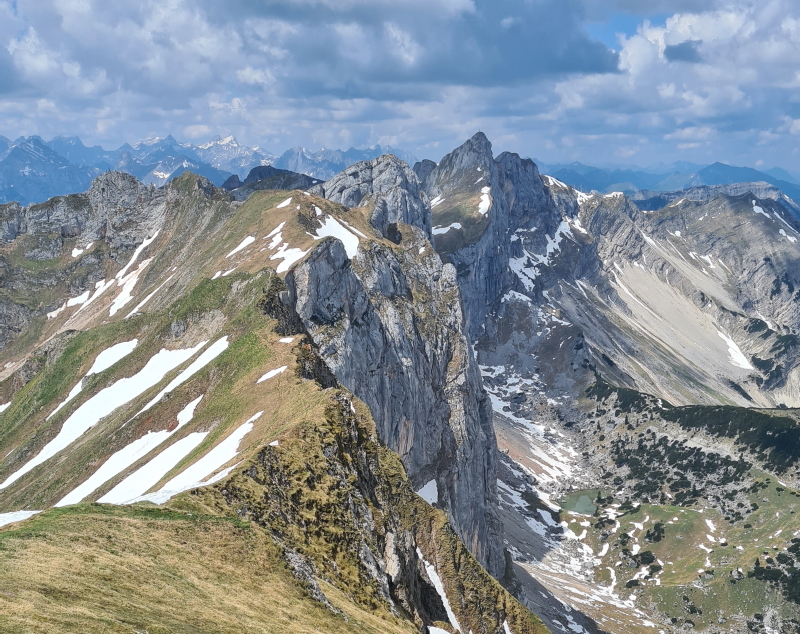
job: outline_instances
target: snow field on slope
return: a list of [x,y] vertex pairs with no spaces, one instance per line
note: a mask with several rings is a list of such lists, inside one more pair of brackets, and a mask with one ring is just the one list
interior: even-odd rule
[[321,227],[316,230],[316,236],[313,236],[316,241],[325,237],[333,237],[340,240],[343,244],[348,257],[351,259],[356,255],[359,243],[359,239],[356,235],[346,228],[334,218],[330,216],[326,216]]
[[25,520],[41,512],[41,511],[36,510],[32,511],[19,511],[0,514],[0,527],[16,522]]
[[152,237],[144,240],[140,246],[135,251],[128,263],[116,274],[115,279],[119,280],[125,277],[129,268],[135,263],[139,256],[147,246],[148,246],[156,239],[160,231],[156,231]]
[[210,432],[194,432],[177,441],[126,478],[105,495],[98,500],[100,503],[121,504],[126,504],[143,495],[147,490],[151,488],[204,440]]
[[4,412],[4,411],[10,407],[11,403],[12,402],[7,402],[9,403],[1,404],[0,405],[0,413]]
[[733,339],[718,330],[719,337],[723,339],[727,345],[730,363],[736,367],[748,370],[754,370],[753,366],[749,363],[747,359]]
[[[95,285],[95,291],[91,295],[89,290],[76,297],[69,299],[59,308],[46,314],[48,319],[54,319],[67,308],[77,305],[79,306],[77,314],[90,305],[115,283],[123,289],[119,296],[113,300],[110,310],[110,316],[114,316],[120,309],[132,300],[132,292],[142,272],[153,259],[144,260],[132,273],[128,274],[128,270],[136,261],[145,248],[157,238],[160,231],[156,231],[152,237],[144,240],[142,244],[138,246],[130,259],[114,278],[108,281],[100,280]],[[72,257],[76,257],[75,250]],[[91,247],[90,243],[85,249]]]
[[93,374],[98,374],[109,368],[132,352],[138,344],[138,338],[127,342],[122,342],[110,347],[102,352],[97,356],[93,365],[89,370],[73,388],[65,400],[48,416],[46,420],[52,417],[69,402],[81,392],[84,379]]
[[154,355],[140,371],[131,377],[120,379],[112,385],[102,390],[79,407],[64,423],[56,437],[44,446],[40,452],[22,467],[13,473],[0,485],[0,489],[4,489],[37,466],[41,464],[67,447],[87,431],[96,425],[101,419],[137,397],[161,381],[166,374],[188,360],[208,342],[204,341],[192,348],[171,351],[163,349]]
[[256,240],[255,236],[246,236],[238,246],[228,253],[225,257],[226,259],[231,257],[237,253],[241,251],[251,244]]
[[225,336],[215,342],[206,350],[174,379],[155,397],[141,410],[136,414],[138,415],[146,411],[159,402],[164,395],[169,393],[191,378],[195,374],[200,371],[220,355],[229,347],[228,336]]
[[441,599],[451,625],[460,632],[462,632],[460,625],[452,609],[441,580],[434,566],[427,562],[419,548],[416,548],[417,555],[422,562],[429,577]]
[[153,259],[149,258],[140,263],[136,270],[124,277],[117,280],[117,284],[123,288],[113,300],[109,309],[109,316],[113,316],[125,306],[133,300],[133,290],[139,280],[140,275]]
[[159,491],[139,497],[135,501],[147,500],[158,504],[162,504],[174,496],[184,491],[212,484],[227,476],[234,467],[231,467],[212,477],[215,472],[238,455],[241,441],[254,427],[253,423],[265,413],[261,411],[254,415],[205,455],[178,475],[166,483]]
[[191,421],[195,410],[203,396],[200,396],[185,407],[177,416],[178,426],[171,431],[165,430],[156,432],[150,431],[144,436],[132,442],[124,448],[114,454],[87,480],[55,504],[55,508],[78,503],[114,477],[135,463],[175,434],[179,430]]

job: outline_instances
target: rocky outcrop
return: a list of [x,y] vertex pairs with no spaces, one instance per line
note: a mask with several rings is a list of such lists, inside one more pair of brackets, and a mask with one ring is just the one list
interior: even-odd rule
[[424,190],[427,186],[427,180],[437,165],[435,162],[428,159],[423,159],[422,161],[418,162],[413,166],[413,170]]
[[240,180],[239,176],[235,174],[225,181],[221,188],[231,192],[231,194],[236,200],[243,201],[256,191],[267,190],[305,190],[321,182],[320,180],[307,175],[268,166],[259,166],[252,169],[244,181]]
[[[264,527],[281,548],[293,574],[305,584],[311,596],[332,609],[317,579],[321,579],[345,592],[354,601],[371,609],[383,607],[396,616],[406,617],[422,631],[435,623],[449,623],[462,631],[502,634],[510,629],[517,634],[544,634],[548,631],[488,575],[466,551],[443,516],[415,496],[395,456],[379,443],[376,431],[362,405],[355,402],[350,395],[340,390],[332,396],[325,420],[306,425],[295,442],[262,449],[250,466],[240,470],[217,491],[200,490],[197,497],[210,506],[219,507],[221,497],[228,508]],[[440,594],[443,590],[450,601],[446,609]],[[326,518],[324,522],[309,520],[316,517]]]
[[[537,166],[529,159],[522,159],[516,154],[504,153],[494,159],[491,142],[480,132],[444,158],[425,178],[425,189],[430,199],[456,199],[465,192],[487,187],[491,203],[487,212],[488,220],[484,229],[476,239],[466,241],[454,249],[447,249],[444,257],[455,265],[463,298],[469,334],[474,340],[479,337],[491,308],[508,290],[520,288],[520,283],[509,268],[509,259],[522,256],[524,247],[531,249],[546,248],[546,236],[553,234],[562,219],[548,191],[544,187]],[[528,231],[528,243],[523,243],[515,234],[520,229]],[[422,174],[431,166],[419,166]],[[441,206],[434,209],[435,218]],[[441,246],[437,238],[437,249]]]
[[390,235],[392,226],[402,222],[420,228],[430,239],[431,229],[429,207],[425,196],[422,192],[416,174],[401,160],[390,154],[367,161],[356,163],[330,180],[309,190],[310,192],[348,207],[372,207],[370,222],[384,237]]
[[[135,177],[119,172],[108,172],[96,178],[86,193],[54,198],[44,203],[23,207],[13,203],[4,207],[0,238],[9,243],[22,234],[48,234],[60,236],[65,239],[81,237],[86,243],[103,239],[120,242],[120,246],[128,242],[139,242],[159,228],[164,220],[164,207],[167,197],[167,192],[143,185]],[[132,232],[137,235],[128,236]]]
[[672,203],[682,199],[700,202],[708,202],[723,195],[732,196],[739,196],[749,193],[761,200],[769,199],[779,203],[793,215],[795,220],[800,221],[800,206],[793,200],[789,198],[778,188],[768,183],[763,182],[748,182],[708,186],[698,186],[683,190],[671,192],[659,192],[647,190],[640,190],[628,196],[640,209],[648,211],[655,211],[663,208]]
[[496,444],[491,422],[491,409],[467,340],[462,331],[463,317],[454,267],[442,263],[419,228],[400,225],[402,249],[396,250],[373,242],[350,262],[340,242],[326,240],[285,278],[289,289],[288,303],[293,306],[335,377],[370,407],[382,441],[399,454],[415,488],[419,489],[433,480],[438,494],[437,506],[446,510],[457,533],[492,574],[501,575],[504,564],[501,552],[502,528],[496,514]]
[[[58,307],[69,297],[75,297],[95,288],[95,283],[107,277],[106,266],[121,267],[132,251],[157,232],[175,222],[190,223],[180,229],[195,238],[213,222],[224,221],[236,207],[230,195],[214,187],[207,179],[186,173],[162,189],[144,185],[132,176],[119,172],[107,172],[96,178],[86,193],[54,198],[44,203],[23,207],[13,203],[0,207],[0,240],[11,245],[10,252],[0,256],[0,342],[0,351],[33,321]],[[35,267],[25,265],[23,259],[39,261]],[[80,250],[91,244],[91,249],[85,253]],[[75,255],[69,255],[72,248],[78,249]]]

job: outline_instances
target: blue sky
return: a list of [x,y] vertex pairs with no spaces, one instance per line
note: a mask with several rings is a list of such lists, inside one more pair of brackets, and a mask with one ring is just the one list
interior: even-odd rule
[[179,139],[201,142],[219,133],[276,153],[296,144],[312,148],[390,144],[436,160],[480,128],[492,139],[496,151],[509,150],[548,161],[645,166],[679,160],[707,163],[717,160],[763,168],[779,165],[794,170],[800,136],[800,4],[793,0],[387,0],[130,0],[122,4],[95,0],[0,0],[0,134],[13,138],[20,135],[80,135],[85,141],[110,147],[150,136],[173,134]]

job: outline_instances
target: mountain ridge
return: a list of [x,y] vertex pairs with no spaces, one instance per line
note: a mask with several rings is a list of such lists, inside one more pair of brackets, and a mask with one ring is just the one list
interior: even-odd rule
[[[112,500],[126,490],[140,495],[131,512],[157,500],[169,510],[237,517],[277,536],[284,561],[319,605],[338,587],[363,605],[401,606],[419,630],[504,632],[541,627],[474,567],[479,561],[554,632],[761,631],[789,632],[800,611],[792,596],[792,516],[800,482],[800,462],[790,446],[800,427],[800,334],[797,329],[800,222],[794,202],[768,183],[735,183],[665,193],[585,194],[540,171],[532,160],[495,150],[480,132],[440,160],[407,165],[392,155],[364,160],[307,191],[249,191],[240,198],[203,178],[186,173],[163,188],[143,185],[128,175],[103,174],[87,193],[30,207],[2,206],[0,310],[10,316],[0,359],[0,451],[10,451],[0,466],[0,511],[41,510],[76,489],[110,456],[165,434],[170,448],[198,437],[200,449],[157,480],[131,485],[148,459],[124,467],[87,498]],[[70,448],[10,480],[50,444],[74,413],[118,381],[136,376],[157,355],[190,354],[162,380],[84,432]],[[219,464],[219,481],[184,478],[188,491],[174,495],[182,476],[238,429],[245,432],[238,457]],[[98,353],[137,339],[131,355],[92,375]],[[492,606],[481,622],[474,603],[457,604],[475,590]],[[384,495],[414,501],[401,518],[389,511]],[[375,461],[375,437],[390,451]],[[281,451],[312,458],[279,462]],[[312,543],[296,539],[315,526]],[[343,542],[332,527],[349,531]]]

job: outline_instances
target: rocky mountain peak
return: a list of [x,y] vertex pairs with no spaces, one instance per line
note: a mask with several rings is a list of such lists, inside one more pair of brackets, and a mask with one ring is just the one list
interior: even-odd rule
[[477,171],[491,171],[494,165],[494,160],[491,142],[483,132],[478,132],[470,139],[443,158],[435,169],[430,175],[426,184],[430,194],[443,195],[462,187],[466,181],[473,177]]
[[384,236],[388,235],[391,224],[403,223],[418,227],[430,238],[431,234],[431,223],[429,205],[414,171],[405,163],[393,155],[388,154],[374,159],[355,163],[337,176],[326,182],[311,189],[310,192],[348,207],[373,207],[370,221],[373,227]]

